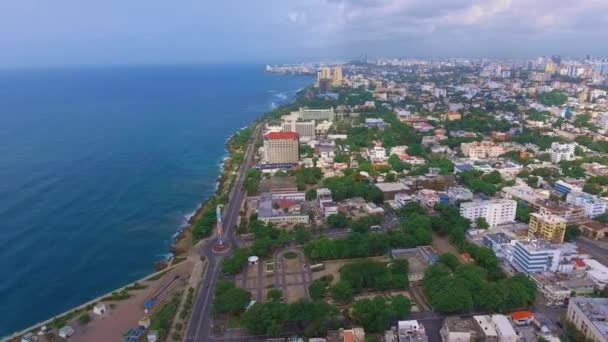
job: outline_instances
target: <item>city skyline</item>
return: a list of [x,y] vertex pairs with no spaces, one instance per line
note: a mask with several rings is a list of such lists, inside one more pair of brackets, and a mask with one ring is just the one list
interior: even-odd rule
[[301,0],[285,2],[273,0],[252,4],[233,0],[210,3],[186,0],[175,3],[145,2],[138,0],[127,3],[115,1],[85,4],[72,0],[65,0],[49,3],[28,0],[8,2],[0,6],[0,47],[4,52],[0,58],[0,67],[35,66],[129,64],[169,64],[235,62],[296,62],[326,60],[349,60],[366,52],[370,57],[428,57],[439,58],[452,56],[475,57],[528,57],[557,54],[568,56],[608,56],[608,48],[599,43],[605,35],[608,21],[608,3],[593,0],[577,1],[539,1],[532,3],[516,0],[468,1],[461,0],[436,2],[387,0]]

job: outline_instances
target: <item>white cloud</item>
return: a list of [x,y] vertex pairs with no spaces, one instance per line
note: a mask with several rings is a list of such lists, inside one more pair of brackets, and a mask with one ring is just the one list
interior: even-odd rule
[[[530,47],[552,49],[549,45],[538,45],[539,40],[557,42],[577,37],[605,37],[608,31],[605,23],[608,11],[608,1],[603,0],[417,0],[300,0],[294,6],[299,13],[305,13],[308,24],[301,28],[314,39],[316,45],[329,47],[373,44],[381,49],[385,46],[394,46],[399,44],[422,45],[439,49],[443,46],[459,48],[459,41],[473,47],[478,42],[496,41],[506,44],[525,44],[530,40]],[[593,44],[600,45],[600,41],[588,40],[589,45]],[[484,52],[493,46],[481,46]],[[291,22],[298,22],[297,15]]]

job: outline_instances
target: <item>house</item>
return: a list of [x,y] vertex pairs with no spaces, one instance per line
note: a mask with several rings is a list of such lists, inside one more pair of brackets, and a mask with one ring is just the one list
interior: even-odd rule
[[74,334],[74,329],[71,327],[67,325],[61,328],[60,328],[58,333],[59,337],[66,339]]
[[608,225],[595,221],[589,221],[581,224],[579,226],[584,235],[592,239],[597,240],[601,239],[608,235]]
[[35,340],[36,336],[34,333],[30,332],[29,332],[22,336],[21,341],[22,342],[33,342]]
[[148,342],[157,342],[159,339],[159,334],[157,330],[152,330],[148,332],[147,337]]
[[93,308],[93,313],[97,315],[103,315],[107,310],[105,303],[97,303]]
[[513,312],[510,316],[514,323],[518,326],[530,325],[533,323],[534,319],[534,313],[533,313],[529,311],[518,311],[517,312]]

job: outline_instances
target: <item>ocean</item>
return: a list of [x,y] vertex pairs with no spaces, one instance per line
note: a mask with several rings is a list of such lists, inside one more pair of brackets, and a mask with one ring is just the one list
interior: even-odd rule
[[266,111],[292,100],[296,91],[313,82],[311,77],[266,74],[261,65],[207,65],[203,66],[161,66],[2,70],[0,75],[0,268],[3,272],[0,288],[0,336],[6,335],[62,312],[152,272],[154,262],[166,257],[173,236],[202,201],[214,193],[221,162],[226,155],[225,142],[236,130],[249,124]]

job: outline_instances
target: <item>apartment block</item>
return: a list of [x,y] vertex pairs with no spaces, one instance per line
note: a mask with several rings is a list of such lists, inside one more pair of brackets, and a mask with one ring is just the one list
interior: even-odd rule
[[567,220],[559,216],[547,214],[543,215],[536,213],[532,213],[530,216],[530,220],[528,230],[528,236],[531,238],[541,238],[556,243],[563,243],[567,224]]
[[517,202],[513,200],[501,199],[494,200],[476,201],[462,203],[460,206],[460,215],[474,222],[477,218],[481,217],[485,218],[488,223],[491,227],[512,222],[515,220],[516,209],[517,207]]

